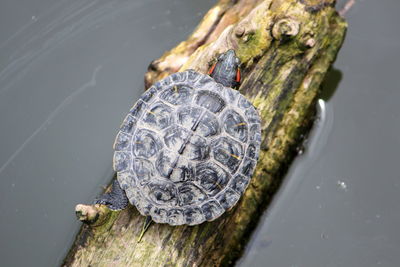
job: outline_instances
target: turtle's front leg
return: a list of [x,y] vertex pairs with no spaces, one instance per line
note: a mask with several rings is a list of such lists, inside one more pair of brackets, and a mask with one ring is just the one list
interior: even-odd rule
[[101,204],[105,205],[110,209],[115,211],[118,210],[122,210],[126,208],[128,204],[128,199],[124,191],[120,186],[119,182],[115,179],[112,185],[112,189],[110,193],[106,193],[102,195],[97,199],[95,200],[95,204]]

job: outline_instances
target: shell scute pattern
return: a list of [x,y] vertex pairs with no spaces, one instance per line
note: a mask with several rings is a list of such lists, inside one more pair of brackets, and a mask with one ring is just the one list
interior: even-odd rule
[[162,80],[161,81],[155,82],[150,88],[145,91],[147,91],[153,88],[157,91],[161,91],[159,90],[163,89],[163,85]]
[[131,179],[134,180],[142,186],[149,182],[150,181],[155,177],[156,172],[153,162],[152,164],[149,160],[138,158],[134,158],[132,161],[132,175],[134,175],[135,179]]
[[215,200],[211,200],[202,205],[201,208],[206,220],[210,221],[211,220],[220,216],[225,211],[219,203]]
[[171,225],[181,225],[185,223],[185,217],[184,219],[183,209],[177,208],[172,208],[167,211],[167,216],[168,220],[167,223],[169,223]]
[[209,76],[189,70],[184,72],[174,74],[156,83],[142,95],[141,99],[132,108],[122,124],[114,145],[114,168],[118,173],[117,177],[129,200],[139,211],[142,215],[150,215],[155,222],[176,225],[186,224],[193,225],[214,220],[237,203],[248,185],[256,164],[261,139],[260,128],[260,120],[257,112],[248,100],[237,91],[217,83]]
[[202,203],[203,201],[207,199],[207,195],[198,187],[194,184],[189,182],[185,183],[181,183],[181,184],[178,188],[180,202],[180,206],[185,206]]
[[217,198],[218,201],[225,210],[228,210],[234,206],[238,201],[240,197],[240,195],[232,189],[228,188],[225,192],[224,194],[219,194]]
[[158,181],[154,181],[156,182],[151,181],[147,185],[143,187],[144,192],[149,198],[152,202],[160,205],[177,206],[178,202],[178,193],[175,185],[170,182]]
[[144,101],[140,100],[133,106],[133,107],[130,111],[131,115],[134,117],[139,118],[143,112],[146,107],[146,103]]
[[231,175],[221,167],[214,163],[210,162],[204,162],[196,165],[196,182],[209,196],[213,196],[217,194],[223,190],[229,181]]
[[131,135],[129,135],[121,131],[122,132],[119,132],[116,138],[113,146],[114,150],[119,151],[130,151],[131,145]]
[[236,177],[235,175],[231,181],[230,187],[236,192],[237,192],[240,194],[242,194],[245,190],[246,189],[249,182],[249,179],[243,175],[237,174]]
[[124,191],[125,190],[132,187],[136,187],[136,179],[131,179],[131,178],[133,174],[129,171],[125,171],[123,172],[118,172],[117,176],[121,187]]
[[205,221],[205,218],[203,213],[201,209],[197,207],[188,206],[188,207],[184,209],[184,216],[186,220],[186,224],[191,225],[195,225],[199,223],[197,222],[201,222]]
[[116,172],[120,172],[123,171],[128,170],[131,164],[131,160],[132,158],[130,153],[129,152],[115,151],[113,161],[113,167]]
[[243,161],[243,163],[240,172],[243,175],[249,177],[247,178],[251,178],[252,175],[254,171],[256,164],[256,162],[255,161],[248,158],[245,158]]
[[224,129],[229,135],[230,135],[243,142],[246,142],[248,137],[248,125],[245,120],[240,114],[233,110],[227,110],[224,115],[223,117],[224,125],[223,123]]
[[257,147],[256,143],[253,143],[253,142],[249,144],[246,152],[246,157],[248,157],[248,158],[257,160],[258,158],[259,151]]
[[228,137],[221,137],[214,141],[212,145],[213,149],[213,153],[214,159],[230,170],[231,174],[235,172],[239,166],[243,157],[243,152],[242,145],[238,142]]
[[250,141],[252,141],[256,143],[257,144],[261,143],[261,135],[260,124],[258,123],[254,123],[256,124],[251,125],[250,130]]
[[185,128],[189,128],[193,127],[200,117],[202,113],[202,109],[198,107],[192,106],[185,106],[180,108],[179,108],[177,112],[177,123],[185,127]]
[[188,81],[194,82],[198,80],[200,77],[196,71],[192,69],[190,69],[184,72],[180,72],[182,73],[185,73],[187,75]]
[[[210,88],[210,85],[213,86],[217,85],[216,84],[215,82],[210,76],[206,75],[201,75],[196,84],[196,89],[206,89]],[[197,74],[199,74],[198,72]]]
[[245,113],[248,118],[250,123],[254,123],[258,125],[260,125],[261,121],[260,122],[260,118],[258,114],[254,108],[254,106],[253,108],[252,106],[247,109],[246,109]]
[[174,73],[169,76],[171,80],[172,83],[177,83],[184,82],[188,80],[188,73],[187,71],[185,72],[180,72]]
[[218,95],[220,94],[207,90],[199,90],[196,97],[195,102],[196,104],[209,110],[214,113],[216,113],[220,112],[224,108],[226,104],[224,100]]
[[143,119],[142,119],[144,123],[146,123],[148,128],[152,128],[156,130],[161,130],[169,126],[173,123],[173,119],[171,115],[173,109],[167,105],[161,102],[157,102],[148,110],[145,113]]
[[248,108],[253,107],[252,103],[245,98],[240,98],[238,102],[238,104],[239,108],[243,109],[247,109]]
[[[223,90],[222,93],[224,97],[227,101],[229,103],[234,103],[238,101],[237,99],[240,98],[240,102],[243,97],[242,96],[239,92],[238,90]],[[239,105],[238,103],[239,108],[243,108]]]
[[164,151],[161,151],[155,163],[158,173],[163,177],[169,180],[171,179],[171,175],[174,170],[174,164],[177,160],[178,158],[179,157],[172,152],[167,150]]
[[164,136],[164,142],[169,149],[178,151],[183,146],[190,135],[190,131],[189,130],[177,125],[173,125],[166,130]]
[[194,134],[190,140],[187,144],[186,148],[182,154],[185,157],[190,160],[198,161],[202,161],[207,159],[211,156],[209,155],[210,151],[210,147],[206,139],[195,134]]
[[197,128],[193,127],[192,128],[193,130],[197,130],[198,133],[203,136],[206,137],[214,136],[219,134],[221,129],[220,124],[216,116],[208,111],[204,111],[202,119],[201,117]]
[[132,151],[135,156],[139,158],[149,158],[153,156],[159,151],[162,146],[162,142],[161,141],[156,133],[150,130],[144,129],[138,129],[133,137],[132,144]]
[[165,219],[163,219],[167,217],[167,210],[163,208],[161,208],[153,207],[150,212],[150,216],[153,218],[151,219],[157,223],[165,223]]
[[151,101],[157,92],[157,89],[155,87],[151,87],[150,89],[145,91],[142,95],[140,99],[145,102],[147,102]]
[[120,128],[121,131],[129,134],[133,134],[136,125],[137,119],[132,116],[128,114],[121,125]]
[[160,94],[160,98],[165,101],[173,105],[182,105],[182,104],[190,102],[193,95],[193,89],[192,87],[185,84],[178,84],[170,86],[167,90],[165,90]]

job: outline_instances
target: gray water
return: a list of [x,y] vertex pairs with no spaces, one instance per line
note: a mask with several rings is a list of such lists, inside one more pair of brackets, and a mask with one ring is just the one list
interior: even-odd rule
[[[0,4],[0,266],[55,266],[62,260],[80,226],[74,216],[74,204],[91,202],[112,177],[112,145],[117,128],[126,112],[143,91],[143,76],[150,61],[186,38],[215,1],[175,0],[33,0],[27,1],[3,0]],[[239,265],[246,266],[398,266],[400,261],[396,257],[400,249],[399,220],[399,175],[397,171],[397,155],[400,147],[399,124],[400,111],[396,104],[400,95],[398,78],[399,46],[398,26],[400,21],[396,13],[400,6],[397,0],[360,0],[347,15],[350,25],[348,35],[334,68],[330,73],[318,108],[320,117],[310,137],[304,153],[291,168],[278,194],[253,236]]]
[[202,1],[172,0],[33,0],[27,1],[3,0],[0,4],[0,211],[0,266],[54,266],[60,263],[68,250],[80,225],[74,214],[75,204],[92,202],[112,177],[112,144],[119,125],[127,111],[143,91],[143,76],[150,61],[161,56],[163,52],[173,47],[191,33],[206,11],[214,4],[213,0]]

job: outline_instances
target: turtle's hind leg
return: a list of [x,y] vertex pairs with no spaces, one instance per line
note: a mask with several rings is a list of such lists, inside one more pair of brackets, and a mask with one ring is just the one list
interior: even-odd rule
[[105,205],[110,209],[115,211],[120,210],[122,210],[126,208],[128,204],[128,199],[124,191],[120,186],[119,182],[117,180],[113,180],[112,188],[111,192],[103,194],[97,199],[95,201],[96,204],[101,204]]
[[137,241],[139,243],[141,242],[142,238],[147,230],[150,226],[153,221],[152,222],[151,216],[147,216],[143,224],[143,226],[141,232]]

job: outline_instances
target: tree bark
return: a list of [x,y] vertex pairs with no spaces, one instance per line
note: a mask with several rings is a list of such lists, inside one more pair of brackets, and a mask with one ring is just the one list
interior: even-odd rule
[[288,165],[296,154],[296,150],[311,125],[320,86],[328,69],[333,62],[345,36],[347,25],[335,10],[335,0],[221,0],[207,13],[198,27],[189,38],[151,63],[145,77],[146,88],[158,80],[176,71],[191,68],[205,73],[218,53],[234,48],[242,63],[242,83],[239,89],[257,107],[262,119],[262,142],[260,156],[256,170],[248,188],[238,204],[215,221],[195,226],[171,226],[163,224],[153,224],[144,236],[142,242],[138,243],[137,239],[144,219],[133,206],[121,212],[112,212],[100,205],[91,206],[77,205],[77,214],[88,223],[82,226],[73,246],[64,261],[64,266],[230,266],[240,255],[252,231],[280,183]]

